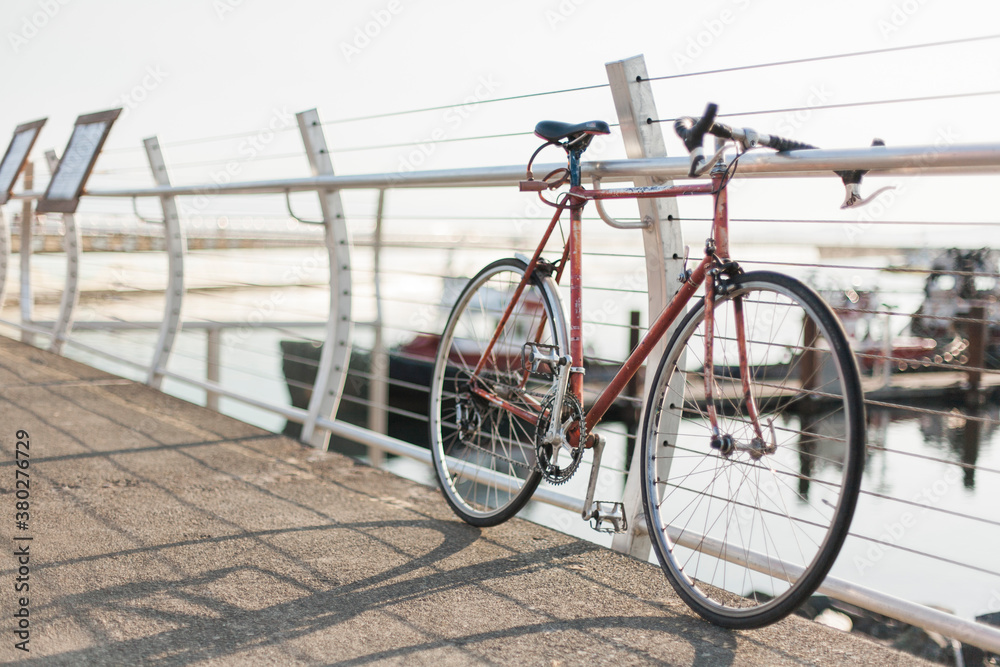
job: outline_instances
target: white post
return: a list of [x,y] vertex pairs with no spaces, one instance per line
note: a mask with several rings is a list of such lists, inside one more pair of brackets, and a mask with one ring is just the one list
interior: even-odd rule
[[[628,59],[607,63],[606,68],[625,146],[627,157],[631,159],[667,156],[659,123],[647,123],[647,119],[658,119],[643,56],[639,55]],[[678,217],[677,203],[673,198],[638,199],[640,218],[648,224],[642,231],[646,260],[649,318],[654,319],[666,306],[681,285],[676,279],[683,267],[683,246],[680,225],[670,220]],[[623,501],[630,531],[614,537],[612,549],[645,559],[649,556],[650,543],[646,534],[634,529],[641,524],[643,515],[641,485],[641,448],[643,413],[623,496]],[[673,330],[673,326],[654,349],[647,361],[643,400],[647,396],[656,367]],[[649,178],[636,178],[635,186],[661,185],[669,181]]]
[[64,250],[66,254],[66,274],[63,292],[61,296],[58,314],[53,327],[50,351],[56,354],[61,354],[63,346],[70,334],[76,309],[79,299],[79,285],[81,235],[79,227],[75,224],[75,215],[71,213],[61,213],[64,227]]
[[[379,193],[373,247],[374,288],[375,292],[376,312],[374,325],[375,329],[375,338],[371,354],[369,391],[368,428],[376,433],[388,434],[389,372],[389,358],[385,348],[383,333],[383,314],[381,284],[381,262],[383,219],[385,196],[385,189],[380,189]],[[384,451],[369,446],[369,461],[374,466],[381,466],[384,460]]]
[[4,306],[7,286],[7,277],[10,252],[11,237],[9,228],[2,210],[0,210],[0,312],[2,312]]
[[[181,317],[182,303],[185,290],[184,279],[184,257],[187,249],[185,234],[180,222],[175,197],[171,195],[162,195],[160,199],[163,216],[166,249],[168,254],[168,281],[165,294],[164,313],[160,324],[157,342],[147,376],[147,385],[159,389],[162,383],[163,376],[174,342],[181,329]],[[154,180],[160,186],[171,186],[164,159],[156,136],[144,140],[144,145]]]
[[[75,222],[75,215],[71,213],[61,213],[64,227],[64,248],[67,263],[64,287],[57,316],[53,326],[50,351],[56,354],[61,354],[63,346],[70,333],[76,308],[79,300],[79,281],[81,236],[80,231]],[[50,172],[54,174],[59,164],[59,160],[54,150],[48,150],[45,154]]]
[[[220,384],[221,380],[221,333],[219,327],[211,327],[206,329],[206,379],[209,383]],[[206,389],[206,408],[219,412],[219,393],[210,389]]]
[[[31,256],[33,251],[32,242],[32,236],[34,217],[32,199],[25,199],[22,204],[20,238],[20,293],[19,297],[21,317],[21,323],[25,325],[31,325],[33,321],[33,307],[34,303],[31,279]],[[31,191],[33,187],[33,161],[27,161],[24,166],[23,175],[23,187],[25,191]],[[21,339],[23,343],[34,344],[34,333],[22,328]]]
[[[320,417],[335,418],[346,378],[351,352],[351,338],[352,334],[351,307],[352,290],[350,268],[350,242],[341,198],[337,190],[325,189],[318,192],[325,229],[325,244],[328,252],[330,277],[330,304],[324,344],[306,420],[303,425],[301,440],[321,449],[326,449],[329,432],[316,430],[316,420]],[[296,115],[313,176],[333,173],[333,166],[317,112],[313,109]]]

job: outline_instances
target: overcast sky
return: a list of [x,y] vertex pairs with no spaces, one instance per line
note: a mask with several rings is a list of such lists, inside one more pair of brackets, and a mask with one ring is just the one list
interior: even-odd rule
[[[304,173],[305,161],[288,155],[302,152],[297,131],[283,131],[261,143],[262,128],[289,130],[289,113],[316,107],[324,121],[606,83],[605,62],[644,53],[650,75],[659,76],[988,35],[1000,31],[1000,3],[992,1],[888,0],[809,2],[790,0],[702,0],[698,2],[601,2],[597,0],[516,0],[500,2],[409,0],[340,1],[318,0],[177,0],[156,3],[131,0],[6,0],[0,23],[0,62],[8,83],[0,113],[0,143],[20,122],[49,117],[33,155],[53,147],[62,152],[76,115],[118,106],[126,109],[112,131],[92,186],[147,182],[141,139],[158,134],[175,182],[204,182],[218,166],[197,167],[199,161],[243,159],[240,179]],[[1000,39],[945,47],[662,81],[653,84],[661,117],[698,113],[710,98],[726,113],[998,90],[1000,86]],[[941,140],[1000,142],[997,123],[1000,95],[965,99],[823,111],[754,115],[733,121],[827,146],[865,146],[877,135],[891,145],[931,144]],[[360,148],[440,137],[453,138],[529,131],[539,119],[616,121],[608,90],[604,89],[326,126],[331,148]],[[523,163],[537,142],[532,136],[440,144],[417,156],[410,147],[334,153],[335,166],[340,173],[394,170],[409,159],[421,168]],[[896,217],[954,214],[940,196],[937,204],[916,201],[896,207]],[[831,199],[830,215],[836,215],[840,185],[804,186]],[[964,219],[990,219],[989,210],[962,208]],[[618,143],[604,146],[601,157],[622,156]],[[230,141],[193,143],[188,140],[223,135]],[[680,145],[670,132],[667,151],[679,155]],[[761,206],[774,204],[761,185]],[[951,198],[966,200],[961,189]]]

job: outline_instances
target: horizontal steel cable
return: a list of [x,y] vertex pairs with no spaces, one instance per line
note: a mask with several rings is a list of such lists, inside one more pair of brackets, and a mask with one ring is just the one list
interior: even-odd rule
[[[1000,95],[1000,90],[992,90],[927,96],[903,98],[840,103],[810,106],[790,107],[786,108],[720,113],[716,117],[736,117],[762,115],[803,111],[829,110],[836,109],[864,107],[891,104],[897,104],[944,100],[951,99],[960,99],[985,96]],[[647,119],[647,123],[673,123],[680,118],[651,119]]]
[[921,49],[1000,39],[1000,34],[989,35],[894,47],[803,58],[739,66],[672,75],[645,78],[641,81],[658,81],[689,77],[710,75],[765,68],[817,62],[837,59],[866,56]]

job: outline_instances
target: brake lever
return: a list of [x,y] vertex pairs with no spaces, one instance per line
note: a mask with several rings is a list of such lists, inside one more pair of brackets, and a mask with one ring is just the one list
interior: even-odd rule
[[705,160],[702,149],[700,147],[691,153],[691,159],[689,171],[689,177],[698,177],[703,175],[711,169],[723,156],[729,143],[723,143],[710,159]]
[[[886,186],[876,190],[873,194],[866,198],[861,195],[860,186],[864,175],[868,174],[867,170],[859,170],[855,171],[841,171],[835,172],[841,177],[845,187],[845,199],[840,208],[842,209],[853,208],[859,208],[871,202],[881,194],[889,190],[895,189],[895,186]],[[877,138],[872,141],[872,147],[884,146],[885,145],[883,140]]]
[[855,208],[859,208],[870,203],[884,192],[895,189],[895,186],[885,186],[877,190],[866,198],[862,197],[860,190],[860,183],[851,183],[845,184],[846,192],[845,199],[840,209]]
[[703,172],[705,159],[702,147],[699,146],[690,152],[689,159],[689,168],[688,177],[692,178],[700,176]]

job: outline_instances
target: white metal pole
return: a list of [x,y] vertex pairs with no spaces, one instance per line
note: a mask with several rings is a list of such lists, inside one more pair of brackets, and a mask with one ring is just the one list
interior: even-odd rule
[[7,286],[7,278],[10,253],[11,238],[10,229],[4,216],[2,210],[0,210],[0,312],[2,312],[4,306]]
[[[338,190],[327,188],[318,191],[325,229],[325,243],[329,257],[330,303],[325,339],[306,421],[303,425],[301,440],[321,449],[326,449],[329,436],[328,431],[315,429],[318,417],[335,417],[345,382],[351,353],[352,339],[351,304],[352,294],[350,252],[350,242],[342,203]],[[296,115],[313,175],[333,176],[333,167],[317,111],[313,109]]]
[[[376,220],[373,244],[374,288],[375,293],[376,311],[374,326],[374,343],[371,353],[370,370],[368,428],[377,433],[388,434],[389,374],[389,358],[385,348],[383,334],[383,311],[381,281],[383,218],[385,198],[385,189],[379,189]],[[369,447],[369,460],[372,465],[380,466],[384,459],[384,453],[380,448]]]
[[[163,195],[159,197],[163,214],[165,244],[168,255],[168,280],[165,294],[164,311],[160,326],[156,345],[147,375],[147,384],[155,388],[160,388],[163,378],[163,371],[166,367],[173,345],[182,327],[181,321],[182,303],[185,290],[184,275],[184,261],[187,245],[184,231],[180,222],[175,197],[171,195]],[[158,185],[170,187],[170,181],[158,140],[156,136],[145,139],[143,142],[154,180]]]
[[[19,302],[22,324],[30,326],[33,320],[33,310],[34,300],[31,279],[31,256],[33,251],[32,242],[32,236],[34,217],[33,209],[35,201],[26,198],[22,203],[20,238],[20,289]],[[24,166],[23,173],[23,187],[27,190],[33,189],[33,161],[27,161]],[[35,333],[22,327],[21,340],[28,344],[34,344]]]
[[[682,270],[684,253],[680,225],[672,220],[679,218],[676,200],[671,198],[638,199],[640,219],[647,223],[642,232],[645,252],[648,296],[648,317],[652,319],[665,308],[680,286],[676,278]],[[639,55],[625,60],[608,63],[606,67],[627,156],[631,159],[666,156],[666,150],[659,124],[648,124],[647,119],[658,118],[643,56]],[[643,515],[641,485],[641,418],[623,498],[629,526],[638,526]],[[649,556],[650,542],[645,535],[632,530],[615,536],[612,545],[613,549],[644,559]],[[647,395],[656,367],[672,332],[673,326],[654,348],[647,361],[643,399]],[[643,177],[635,179],[635,186],[663,185],[670,182],[663,178]]]
[[71,331],[76,308],[79,300],[80,276],[80,257],[81,235],[73,213],[63,213],[62,217],[64,228],[64,248],[66,255],[66,273],[63,292],[61,296],[58,314],[53,328],[50,346],[50,351],[56,354],[61,354],[65,342]]
[[[221,384],[221,333],[218,327],[206,328],[206,379],[209,384],[217,385]],[[219,411],[219,392],[206,388],[206,407],[215,411]]]

